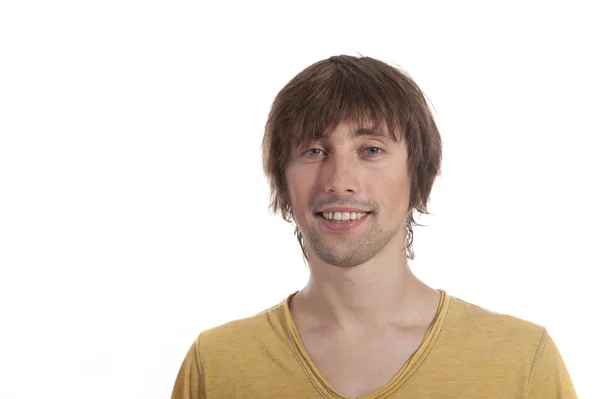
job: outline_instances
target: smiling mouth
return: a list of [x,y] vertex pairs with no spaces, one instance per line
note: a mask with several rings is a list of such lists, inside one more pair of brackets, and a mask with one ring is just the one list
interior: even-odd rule
[[340,222],[359,220],[372,212],[318,212],[316,215],[330,221]]

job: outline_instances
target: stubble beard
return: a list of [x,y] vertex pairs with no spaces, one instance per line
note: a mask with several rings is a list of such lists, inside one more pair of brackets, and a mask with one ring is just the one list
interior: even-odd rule
[[333,240],[328,240],[312,226],[307,230],[306,240],[317,257],[324,262],[333,266],[340,267],[352,267],[357,266],[366,262],[372,258],[384,248],[398,233],[399,229],[384,230],[376,221],[372,221],[373,227],[364,233],[359,238],[344,240],[340,238]]

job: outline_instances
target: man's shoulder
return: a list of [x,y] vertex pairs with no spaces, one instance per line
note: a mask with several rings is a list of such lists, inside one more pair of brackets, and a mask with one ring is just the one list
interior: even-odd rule
[[276,338],[283,333],[284,313],[284,301],[250,316],[237,319],[206,329],[199,334],[197,341],[199,346],[204,349],[214,348],[222,349],[227,348],[231,349],[239,345],[243,345],[250,340],[255,343]]
[[[202,382],[208,397],[238,397],[240,392],[248,393],[255,398],[259,395],[261,385],[255,387],[256,380],[266,381],[278,372],[278,367],[293,368],[296,360],[289,346],[288,336],[285,330],[285,301],[250,316],[233,320],[204,330],[197,337],[191,349],[191,355],[195,362],[191,362],[202,376]],[[281,386],[282,391],[287,387]]]
[[448,324],[446,327],[459,333],[473,336],[495,338],[501,341],[517,341],[528,346],[536,347],[544,335],[547,334],[545,327],[532,321],[528,320],[508,314],[500,313],[455,297],[451,297],[451,301]]

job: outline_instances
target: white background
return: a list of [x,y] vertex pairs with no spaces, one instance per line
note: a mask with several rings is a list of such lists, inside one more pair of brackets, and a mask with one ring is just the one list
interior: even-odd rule
[[597,377],[599,352],[595,327],[598,310],[597,283],[600,201],[598,40],[600,31],[592,1],[534,2],[378,2],[267,2],[135,1],[14,1],[2,1],[0,10],[0,398],[167,398],[188,346],[201,330],[236,318],[248,316],[277,303],[304,284],[308,275],[290,225],[268,212],[268,188],[261,169],[260,146],[268,109],[276,93],[301,69],[330,55],[359,53],[401,66],[415,79],[432,102],[444,142],[443,174],[435,185],[430,204],[431,216],[420,219],[430,227],[416,228],[414,271],[429,285],[493,310],[508,313],[546,326],[558,345],[581,398],[600,398]]

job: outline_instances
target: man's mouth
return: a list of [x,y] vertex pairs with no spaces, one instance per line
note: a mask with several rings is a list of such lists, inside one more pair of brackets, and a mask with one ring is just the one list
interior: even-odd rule
[[317,215],[327,220],[341,222],[355,220],[359,220],[372,212],[341,212],[337,211],[335,212],[318,212]]

